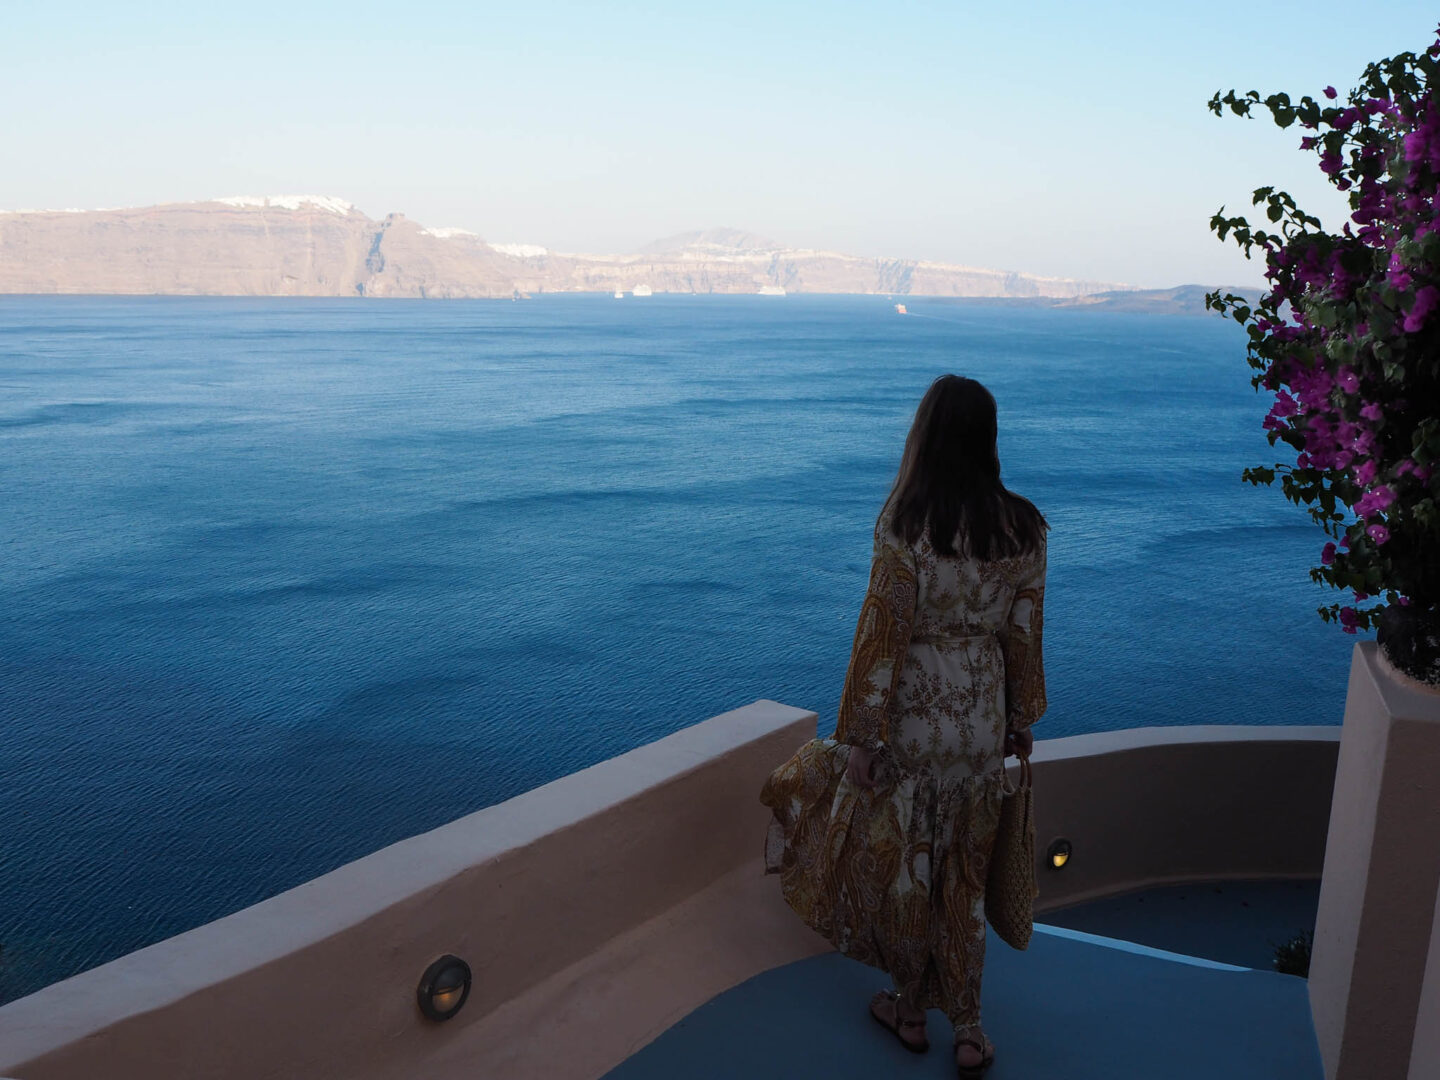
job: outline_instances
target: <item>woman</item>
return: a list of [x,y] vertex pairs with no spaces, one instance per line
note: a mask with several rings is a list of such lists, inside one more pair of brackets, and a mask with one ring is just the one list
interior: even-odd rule
[[881,990],[870,1002],[871,1015],[913,1051],[926,1051],[925,1009],[942,1008],[955,1026],[955,1060],[960,1077],[980,1077],[996,1052],[980,1027],[980,988],[985,945],[984,891],[1001,803],[1006,754],[1031,752],[1030,727],[1046,709],[1041,652],[1047,521],[1029,501],[1007,490],[1000,480],[995,399],[975,380],[947,374],[934,382],[917,408],[895,484],[877,520],[869,588],[861,610],[834,738],[813,740],[769,777],[760,799],[775,812],[766,843],[767,872],[780,872],[786,902],[844,954],[890,973],[895,990]]

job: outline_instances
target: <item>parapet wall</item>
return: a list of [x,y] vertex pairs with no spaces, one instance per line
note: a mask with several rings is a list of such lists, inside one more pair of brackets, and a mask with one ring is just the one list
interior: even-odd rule
[[[757,800],[764,777],[816,732],[816,714],[761,700],[381,851],[226,918],[149,947],[0,1008],[0,1075],[26,1080],[128,1080],[162,1075],[201,1078],[397,1078],[421,1075],[593,1080],[712,996],[760,972],[829,948],[783,906],[776,878],[763,876],[761,855],[768,812]],[[1054,835],[1071,839],[1075,856],[1062,872],[1040,871],[1040,911],[1161,882],[1224,878],[1317,877],[1321,870],[1339,728],[1194,727],[1138,730],[1041,741],[1034,757],[1039,859]],[[415,987],[427,964],[446,952],[461,956],[475,971],[473,993],[458,1017],[438,1024],[420,1017]]]
[[1062,871],[1037,870],[1037,912],[1158,885],[1210,880],[1321,877],[1340,736],[1340,727],[1195,725],[1179,727],[1130,729],[1036,742],[1033,756],[1038,858],[1043,861],[1052,839],[1070,839],[1074,854]]
[[[766,774],[815,732],[815,713],[763,701],[704,722],[387,848],[228,917],[141,950],[0,1008],[0,1075],[29,1080],[137,1080],[161,1075],[187,1078],[414,1077],[429,1059],[465,1042],[482,1020],[633,931],[695,897],[739,865],[759,859],[768,812],[756,798]],[[464,958],[475,973],[471,996],[458,1016],[442,1024],[423,1019],[416,1005],[416,986],[429,963],[447,952]],[[523,1026],[487,1039],[480,1057],[504,1051],[496,1042],[529,1035]],[[807,931],[798,926],[793,938],[808,949]],[[556,1059],[573,1052],[554,1044],[547,1051]],[[529,1073],[481,1071],[467,1075],[517,1076]],[[780,949],[777,964],[796,958]]]

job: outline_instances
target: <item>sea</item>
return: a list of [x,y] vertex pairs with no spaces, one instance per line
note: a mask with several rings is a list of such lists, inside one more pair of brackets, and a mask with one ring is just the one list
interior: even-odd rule
[[1337,596],[1308,579],[1325,537],[1277,491],[1243,484],[1241,469],[1278,460],[1259,426],[1269,403],[1251,387],[1240,327],[1220,318],[908,300],[908,316],[883,297],[565,296],[519,301],[0,297],[0,1002],[249,905],[372,851],[761,697],[818,711],[821,734],[831,731],[870,560],[873,520],[891,485],[916,403],[935,376],[952,371],[982,380],[998,399],[1003,480],[1039,505],[1052,525],[1044,643],[1050,706],[1036,738],[1145,726],[1338,724],[1353,641],[1314,613]]

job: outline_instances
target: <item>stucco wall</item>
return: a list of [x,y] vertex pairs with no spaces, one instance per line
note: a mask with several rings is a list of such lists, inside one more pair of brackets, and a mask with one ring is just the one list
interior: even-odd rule
[[1095,898],[1167,883],[1224,879],[1319,878],[1322,869],[1340,731],[1338,727],[1197,726],[1145,728],[1037,741],[1032,758],[1037,826],[1037,857],[1042,860],[1051,841],[1062,836],[1072,842],[1073,856],[1062,871],[1038,870],[1036,911],[1051,910]]
[[1424,979],[1419,999],[1418,1015],[1423,1021],[1416,1024],[1409,1065],[1408,1080],[1428,1080],[1440,1074],[1440,891],[1438,891],[1431,921],[1429,943]]
[[1433,937],[1440,879],[1440,695],[1396,674],[1381,658],[1374,642],[1363,642],[1354,650],[1346,703],[1345,732],[1335,784],[1333,825],[1329,833],[1308,989],[1327,1078],[1334,1080],[1415,1080],[1440,1076],[1440,1062],[1434,1030],[1440,1022],[1432,1003],[1436,1000]]
[[[768,811],[755,798],[766,774],[815,731],[815,714],[764,700],[697,725],[356,861],[276,897],[63,982],[0,1009],[0,1074],[31,1080],[123,1080],[161,1075],[206,1078],[413,1076],[419,1063],[462,1041],[486,1016],[702,891],[742,864],[758,860]],[[447,952],[465,958],[476,975],[470,999],[457,1017],[440,1025],[424,1020],[416,1009],[415,988],[428,963]],[[771,940],[781,964],[813,948],[807,930],[787,925],[799,952]]]

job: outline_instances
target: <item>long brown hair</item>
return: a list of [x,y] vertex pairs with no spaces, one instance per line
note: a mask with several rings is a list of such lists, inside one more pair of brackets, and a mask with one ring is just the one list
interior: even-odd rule
[[912,546],[926,530],[935,553],[951,557],[961,552],[984,561],[1033,553],[1042,542],[1048,523],[1032,502],[1008,490],[1001,481],[997,444],[997,416],[995,399],[985,387],[973,379],[947,374],[935,380],[920,402],[907,439],[897,479],[887,501],[895,532]]

